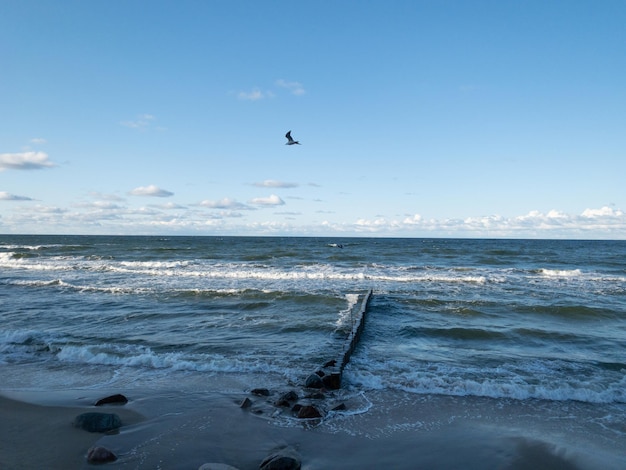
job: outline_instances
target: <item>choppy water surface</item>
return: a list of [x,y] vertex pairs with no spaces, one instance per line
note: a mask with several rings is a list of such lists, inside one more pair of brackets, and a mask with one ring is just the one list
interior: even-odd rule
[[349,327],[351,311],[365,290],[374,289],[363,339],[346,371],[345,380],[355,390],[397,390],[420,395],[473,396],[512,399],[537,399],[618,405],[626,403],[626,242],[612,241],[259,238],[176,237],[0,236],[0,361],[4,389],[36,389],[142,383],[164,388],[183,387],[211,374],[244,374],[272,373],[289,381],[299,381],[340,345],[343,332]]

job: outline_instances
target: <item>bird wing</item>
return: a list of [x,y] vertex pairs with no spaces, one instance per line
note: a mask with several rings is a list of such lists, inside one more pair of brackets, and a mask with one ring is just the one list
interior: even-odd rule
[[291,136],[291,131],[288,131],[285,136],[289,141],[292,141],[293,140]]

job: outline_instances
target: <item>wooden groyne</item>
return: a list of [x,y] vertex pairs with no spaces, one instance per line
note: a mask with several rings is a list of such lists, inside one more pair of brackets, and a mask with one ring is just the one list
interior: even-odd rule
[[343,371],[356,347],[360,339],[364,327],[367,310],[372,293],[371,288],[364,296],[361,301],[357,310],[351,313],[351,328],[342,348],[338,353],[315,372],[308,377],[306,381],[306,386],[312,388],[317,388],[340,389]]

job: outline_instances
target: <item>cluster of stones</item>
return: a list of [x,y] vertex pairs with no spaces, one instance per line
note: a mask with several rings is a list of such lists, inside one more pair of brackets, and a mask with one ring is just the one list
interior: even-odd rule
[[[322,388],[318,390],[310,390],[302,396],[303,403],[296,391],[291,390],[277,395],[266,388],[255,388],[250,391],[250,396],[244,398],[240,403],[240,407],[258,415],[267,414],[273,416],[287,409],[292,416],[304,420],[311,420],[316,422],[323,418],[326,413],[325,408],[321,405],[322,401],[326,401],[327,397]],[[285,446],[277,449],[261,462],[258,470],[301,470],[301,458],[298,452],[291,446]],[[221,463],[205,463],[198,470],[238,470],[237,468]],[[345,403],[339,403],[332,407],[329,411],[339,411],[347,409]]]
[[[116,433],[122,425],[122,421],[116,413],[88,412],[76,416],[72,423],[74,427],[93,433]],[[278,448],[262,461],[259,467],[260,470],[301,470],[301,459],[298,453],[292,446]],[[87,461],[92,464],[102,464],[117,461],[117,456],[110,450],[101,446],[94,446],[87,451]],[[94,406],[110,405],[124,405],[129,401],[124,395],[116,394],[101,399],[96,402]],[[310,406],[301,406],[299,415],[304,418],[317,418],[322,417],[317,408]],[[221,463],[206,463],[201,466],[199,470],[238,470],[237,468]],[[277,401],[276,406],[287,406],[298,398],[296,392],[287,392]],[[271,396],[268,389],[256,389],[251,392],[258,396]],[[251,403],[247,398],[244,403]]]
[[[302,397],[302,402],[298,393],[293,390],[280,394],[276,400],[271,400],[272,392],[264,387],[251,390],[250,394],[257,397],[261,397],[266,398],[263,403],[270,403],[277,411],[285,410],[289,410],[292,416],[304,420],[318,420],[324,417],[327,409],[334,412],[346,410],[345,403],[336,403],[330,408],[324,407],[323,404],[328,398],[322,389],[318,390],[311,390]],[[246,397],[240,404],[240,408],[250,409],[257,414],[264,414],[263,408],[258,406],[250,397]]]
[[326,363],[316,371],[308,376],[305,382],[305,387],[316,389],[325,389],[336,390],[341,387],[341,371],[337,360],[331,360]]
[[[122,421],[118,415],[114,413],[88,412],[76,416],[73,422],[73,426],[93,433],[112,433],[117,432],[122,425]],[[105,463],[117,460],[117,456],[111,450],[98,446],[94,446],[89,449],[87,453],[87,461],[90,463]],[[100,406],[110,404],[124,405],[129,401],[124,395],[116,394],[101,399],[96,402],[94,406]]]

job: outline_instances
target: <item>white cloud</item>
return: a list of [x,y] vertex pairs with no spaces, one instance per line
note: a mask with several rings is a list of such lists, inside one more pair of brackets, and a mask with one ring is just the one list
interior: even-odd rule
[[271,98],[274,96],[272,92],[268,91],[263,92],[258,88],[254,87],[251,91],[245,92],[247,91],[242,91],[237,94],[237,97],[241,100],[256,101],[261,100],[267,98]]
[[300,212],[294,212],[284,211],[282,212],[275,212],[275,215],[294,216],[299,216],[303,214]]
[[137,118],[133,120],[125,121],[120,122],[121,125],[129,128],[136,129],[147,129],[156,118],[150,114],[141,114]]
[[64,214],[68,212],[67,210],[62,208],[51,206],[46,206],[38,205],[33,208],[29,209],[29,211],[34,212],[40,214]]
[[296,183],[283,182],[274,180],[266,180],[262,182],[253,183],[253,185],[259,187],[282,188],[293,188],[298,187],[298,184]]
[[288,81],[283,79],[279,79],[274,83],[279,87],[286,89],[291,93],[295,95],[302,95],[306,93],[302,84],[298,82],[294,81]]
[[174,193],[160,188],[154,185],[143,187],[138,187],[134,189],[129,192],[130,195],[138,196],[159,197],[170,197],[174,195]]
[[404,220],[404,224],[411,225],[418,224],[422,223],[422,216],[418,214],[416,214],[414,215],[405,219]]
[[184,209],[185,209],[185,206],[171,202],[170,202],[156,206],[155,207],[167,210]]
[[[241,91],[236,94],[239,100],[256,101],[268,98],[272,98],[276,95],[272,91],[268,90],[263,91],[259,87],[255,87],[248,91]],[[306,92],[302,84],[295,81],[290,81],[282,79],[278,79],[274,83],[276,87],[287,90],[291,94],[298,96],[305,94]]]
[[265,198],[261,197],[250,200],[250,204],[265,206],[271,206],[284,205],[285,203],[279,196],[275,195],[271,195]]
[[[253,234],[311,235],[329,236],[340,234],[353,236],[410,237],[524,238],[626,239],[626,214],[620,209],[608,207],[586,209],[577,215],[554,210],[546,212],[531,211],[523,215],[508,217],[493,215],[446,219],[428,218],[420,214],[396,217],[376,216],[371,218],[363,217],[351,221],[334,213],[326,219],[315,222],[306,222],[307,211],[274,212],[274,216],[282,218],[282,222],[275,220],[248,220],[244,211],[256,210],[252,205],[243,204],[230,198],[190,205],[182,209],[177,204],[158,204],[137,208],[129,208],[104,199],[90,203],[74,204],[71,210],[59,207],[25,204],[6,205],[2,217],[3,230],[15,233],[31,232],[36,233],[113,233],[144,234],[183,233],[239,235]],[[285,204],[276,194],[265,198],[254,199],[249,203],[268,208]],[[14,195],[0,191],[0,200],[13,200]]]
[[34,200],[28,197],[11,194],[7,192],[1,191],[0,192],[0,200],[9,201],[30,201]]
[[0,171],[8,169],[23,170],[34,170],[52,167],[55,165],[48,160],[48,155],[43,152],[36,152],[28,151],[30,152],[14,153],[6,153],[0,154]]
[[46,139],[40,138],[33,138],[32,140],[31,138],[31,143],[35,144],[40,145],[47,143]]
[[599,209],[587,209],[582,213],[582,217],[589,218],[619,218],[624,217],[624,213],[620,210],[615,210],[606,206]]
[[95,192],[90,192],[89,195],[94,198],[99,200],[116,201],[124,201],[125,199],[117,195],[113,194],[109,194],[97,192],[93,191]]
[[206,200],[202,201],[199,205],[203,207],[214,209],[220,209],[237,210],[246,209],[247,206],[233,199],[227,198],[222,198],[224,199],[214,201],[210,200]]
[[555,238],[576,238],[585,237],[587,233],[594,238],[617,238],[622,239],[626,237],[626,214],[620,210],[604,207],[600,209],[587,209],[580,215],[573,215],[554,210],[544,213],[535,210],[523,215],[512,217],[505,217],[498,215],[481,216],[462,219],[425,219],[419,214],[406,217],[401,221],[389,220],[382,218],[358,220],[353,224],[356,230],[381,233],[398,232],[426,233],[438,236],[501,237],[533,238],[538,237]]
[[93,201],[95,202],[77,204],[76,207],[89,209],[102,210],[112,210],[123,209],[123,207],[110,201]]
[[550,218],[554,219],[563,218],[567,218],[567,215],[559,211],[555,210],[552,210],[548,212],[547,217]]

